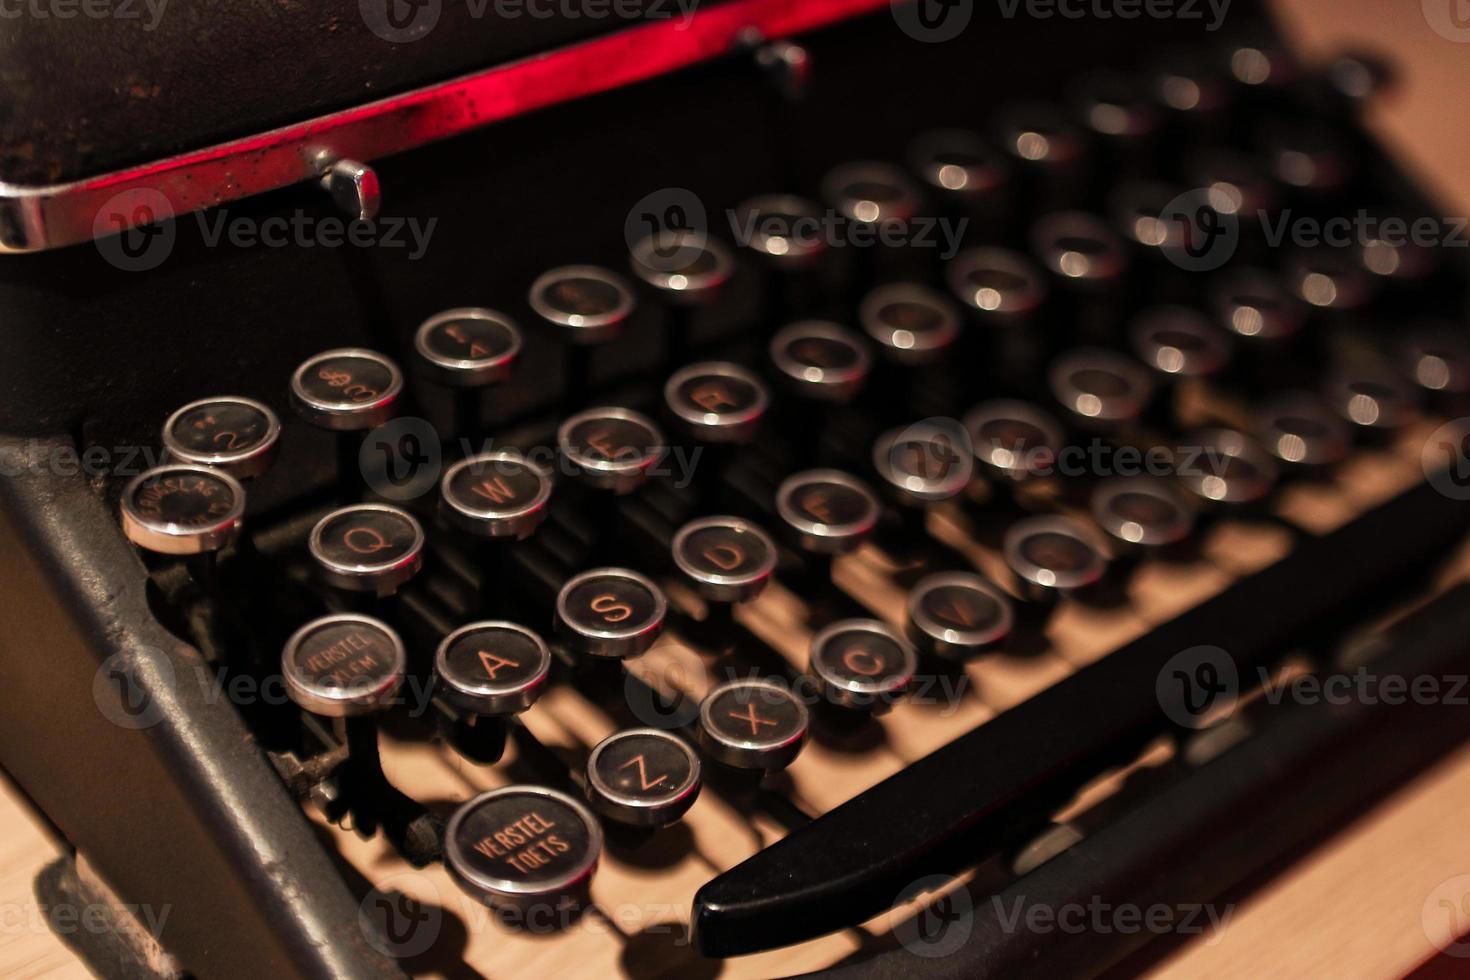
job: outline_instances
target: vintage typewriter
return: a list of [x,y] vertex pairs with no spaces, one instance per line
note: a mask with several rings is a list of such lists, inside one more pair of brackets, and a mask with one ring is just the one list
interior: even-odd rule
[[[119,917],[78,951],[105,975],[1058,977],[1122,970],[1189,933],[1177,916],[1264,876],[1470,735],[1465,714],[1416,699],[1282,697],[1292,684],[1387,676],[1444,683],[1467,668],[1463,542],[1470,515],[1464,256],[1405,232],[1437,213],[1358,125],[1359,108],[1393,79],[1367,54],[1301,64],[1260,7],[1237,0],[1225,18],[1046,16],[1024,5],[838,0],[489,6],[362,2],[313,6],[200,3],[167,9],[149,31],[126,19],[29,21],[6,39],[1,247],[0,476],[0,761],[76,854],[37,883],[47,901],[103,895]],[[1039,928],[1029,913],[1102,904],[1173,910],[1153,929]],[[1301,222],[1367,227],[1343,240],[1302,241]],[[168,909],[162,929],[125,910]]]

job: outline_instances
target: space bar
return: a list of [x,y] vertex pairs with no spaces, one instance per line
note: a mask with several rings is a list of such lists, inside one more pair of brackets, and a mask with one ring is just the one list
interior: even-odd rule
[[996,838],[1045,817],[1077,785],[1124,748],[1140,744],[1167,725],[1155,684],[1164,665],[1178,653],[1203,644],[1226,649],[1243,678],[1330,623],[1355,621],[1360,606],[1409,579],[1455,544],[1470,524],[1470,504],[1449,499],[1424,482],[1324,537],[1303,541],[1290,555],[955,740],[708,882],[695,897],[693,918],[698,946],[707,956],[733,956],[786,945],[857,924],[889,908],[902,890],[924,874],[961,867],[983,857]]

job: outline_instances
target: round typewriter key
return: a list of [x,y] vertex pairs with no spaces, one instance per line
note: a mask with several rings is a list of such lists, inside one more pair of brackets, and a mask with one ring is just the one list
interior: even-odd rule
[[1329,407],[1352,426],[1356,432],[1367,434],[1389,434],[1399,430],[1415,417],[1417,410],[1415,391],[1397,375],[1382,365],[1363,365],[1340,368],[1332,372],[1323,392]]
[[460,308],[445,311],[428,319],[419,327],[415,337],[415,347],[423,367],[438,383],[454,387],[479,387],[501,382],[508,377],[522,346],[521,332],[514,322],[504,315],[493,310],[478,308]]
[[785,268],[802,268],[814,264],[829,246],[823,233],[823,212],[819,205],[807,199],[790,195],[763,195],[743,201],[734,211],[735,227],[750,230],[740,238],[740,243],[774,265]]
[[1092,428],[1113,428],[1133,422],[1142,414],[1152,395],[1153,385],[1144,368],[1130,358],[1102,348],[1078,348],[1063,354],[1051,364],[1048,374],[1053,395],[1080,423]]
[[1084,76],[1077,87],[1077,112],[1084,125],[1096,135],[1112,141],[1127,143],[1146,140],[1157,132],[1162,125],[1159,110],[1146,96],[1145,92],[1127,76],[1114,71],[1099,71]]
[[1180,306],[1155,308],[1135,319],[1128,330],[1132,349],[1144,363],[1166,378],[1210,377],[1220,371],[1229,363],[1231,351],[1227,336],[1200,314],[1189,308]]
[[879,503],[870,490],[858,479],[838,470],[809,470],[792,475],[782,482],[776,493],[777,511],[795,535],[803,550],[821,554],[841,554],[855,549],[871,534],[880,516]]
[[962,660],[999,643],[1010,633],[1014,622],[1014,611],[1009,596],[981,577],[971,573],[955,572],[929,575],[919,581],[910,592],[908,598],[908,638],[925,652],[945,659]]
[[635,305],[633,293],[623,279],[609,270],[588,264],[554,268],[536,279],[530,288],[529,303],[534,312],[544,320],[562,329],[564,337],[574,344],[599,344],[615,338],[621,332]]
[[402,373],[393,361],[381,354],[360,348],[343,348],[324,352],[308,359],[295,370],[291,383],[291,401],[297,412],[308,421],[322,428],[337,431],[367,430],[383,424],[393,417],[403,385]]
[[1243,153],[1225,150],[1213,150],[1192,155],[1186,164],[1185,183],[1191,188],[1203,188],[1208,206],[1219,214],[1252,222],[1262,212],[1273,212],[1280,202],[1277,188],[1255,159]]
[[596,745],[589,756],[586,770],[589,801],[597,812],[617,822],[636,827],[660,827],[669,825],[680,819],[697,799],[701,785],[701,765],[695,752],[681,737],[659,729],[642,728],[618,731]]
[[563,585],[556,600],[556,622],[558,633],[578,652],[599,658],[624,659],[640,655],[651,647],[663,629],[668,604],[662,592],[651,580],[636,572],[621,568],[601,568],[578,574]]
[[120,503],[121,522],[125,536],[133,543],[147,550],[170,555],[197,555],[216,552],[233,543],[241,532],[246,494],[240,483],[228,473],[202,466],[182,464],[166,464],[147,471],[132,479],[123,490]]
[[974,454],[963,431],[953,431],[941,425],[920,423],[886,432],[879,437],[872,449],[875,470],[893,492],[894,497],[904,504],[921,505],[952,498],[964,491],[973,474]]
[[530,629],[510,622],[484,621],[460,627],[445,637],[435,654],[435,674],[439,684],[438,691],[451,706],[474,715],[487,716],[514,714],[528,709],[545,690],[552,656],[543,639]]
[[855,333],[836,324],[824,321],[803,321],[783,327],[772,339],[770,353],[773,364],[790,387],[802,396],[828,402],[844,402],[852,398],[866,382],[871,364],[871,358],[865,345]]
[[769,406],[769,394],[763,381],[745,367],[729,362],[706,362],[689,365],[676,371],[664,386],[665,407],[685,430],[701,441],[712,443],[747,443],[753,438]]
[[890,705],[909,688],[917,667],[917,657],[912,646],[886,624],[870,619],[850,619],[833,623],[820,631],[811,639],[809,670],[818,681],[826,700],[843,707],[872,710]]
[[1226,44],[1223,53],[1224,62],[1231,76],[1240,84],[1252,88],[1279,88],[1289,84],[1300,75],[1300,68],[1289,52],[1274,40],[1266,37],[1258,37],[1247,40],[1232,41]]
[[1065,517],[1043,516],[1022,519],[1011,526],[1004,537],[1003,548],[1006,563],[1021,581],[1029,599],[1042,600],[1086,588],[1098,582],[1104,574],[1107,560],[1078,522]]
[[1127,255],[1117,237],[1100,218],[1082,212],[1063,212],[1046,216],[1038,221],[1031,233],[1032,246],[1044,266],[1062,281],[1075,286],[1094,287],[1117,280],[1127,269]]
[[1062,427],[1048,414],[1027,402],[999,399],[981,403],[966,413],[963,423],[969,435],[975,457],[992,477],[1018,482],[1051,474],[1063,445]]
[[1148,181],[1130,181],[1119,185],[1109,196],[1109,213],[1114,227],[1126,239],[1150,251],[1179,246],[1180,232],[1177,221],[1172,221],[1166,213],[1182,192],[1170,184]]
[[1229,273],[1217,282],[1212,292],[1212,306],[1217,322],[1233,334],[1249,341],[1275,342],[1295,335],[1303,324],[1303,310],[1298,301],[1283,289],[1272,275],[1262,270],[1248,269]]
[[1427,279],[1437,271],[1440,265],[1440,251],[1418,233],[1424,229],[1426,219],[1408,214],[1389,212],[1371,214],[1377,224],[1357,246],[1358,265],[1376,278],[1391,283],[1414,284]]
[[821,180],[821,193],[824,200],[849,221],[865,224],[910,220],[917,212],[920,204],[918,192],[907,176],[897,167],[882,162],[861,161],[838,165],[828,172]]
[[1190,440],[1195,451],[1186,455],[1177,473],[1185,487],[1205,502],[1230,505],[1249,505],[1263,500],[1273,489],[1277,480],[1277,468],[1272,458],[1252,439],[1236,431],[1225,429],[1210,429],[1198,433]]
[[589,888],[603,847],[603,832],[596,819],[581,802],[564,793],[539,786],[515,785],[481,794],[458,807],[445,828],[444,853],[446,867],[459,887],[489,906],[534,913],[579,907],[590,901]]
[[970,201],[993,198],[1009,182],[1010,168],[1006,160],[983,142],[975,133],[960,129],[943,129],[924,133],[915,139],[909,148],[908,159],[911,167],[933,191]]
[[1098,484],[1091,493],[1090,508],[1094,520],[1106,533],[1126,547],[1161,548],[1177,544],[1188,537],[1193,527],[1195,517],[1163,482],[1146,477],[1124,477],[1108,479]]
[[1025,165],[1058,168],[1076,163],[1084,153],[1085,145],[1082,133],[1055,108],[1040,102],[1009,106],[1000,112],[996,130],[998,143],[1002,150]]
[[1165,52],[1153,76],[1151,88],[1155,99],[1168,110],[1185,119],[1201,119],[1211,117],[1225,109],[1231,101],[1231,94],[1225,75],[1197,52],[1184,48],[1178,48]]
[[1254,432],[1266,451],[1284,464],[1309,470],[1333,466],[1346,458],[1351,448],[1351,437],[1347,424],[1331,413],[1313,396],[1303,391],[1274,396],[1258,407],[1254,415]]
[[734,264],[730,253],[723,245],[704,234],[687,231],[657,233],[643,238],[631,250],[631,263],[634,273],[643,281],[675,303],[694,305],[710,302],[733,274]]
[[1340,312],[1360,309],[1370,301],[1377,290],[1378,283],[1357,262],[1352,250],[1319,248],[1300,253],[1288,263],[1286,277],[1289,287],[1298,298],[1314,308]]
[[646,480],[650,470],[664,455],[667,443],[663,434],[654,423],[641,414],[631,410],[613,407],[600,407],[584,411],[566,420],[558,429],[557,440],[563,457],[589,485],[619,494],[630,493]]
[[671,549],[675,564],[704,598],[716,602],[743,602],[757,597],[768,585],[777,563],[777,548],[766,532],[751,522],[735,517],[717,516],[697,519],[682,526],[674,536]]
[[218,396],[189,403],[170,415],[163,425],[163,444],[171,458],[187,463],[216,467],[241,480],[259,476],[269,468],[277,455],[280,426],[278,418],[269,407],[252,399],[235,396]]
[[1406,374],[1419,389],[1438,401],[1453,405],[1470,392],[1470,339],[1459,325],[1444,323],[1418,327],[1411,332],[1400,348],[1400,361]]
[[730,767],[771,772],[783,769],[793,762],[804,745],[809,730],[809,711],[788,688],[771,681],[743,680],[720,685],[710,692],[701,704],[699,733],[701,745],[712,758]]
[[282,656],[282,672],[288,694],[301,708],[326,717],[348,717],[374,712],[391,702],[405,678],[406,654],[402,640],[388,625],[372,617],[356,614],[339,614],[319,618],[299,628],[286,642]]
[[439,513],[450,526],[479,537],[525,539],[545,520],[552,487],[551,475],[514,451],[497,451],[466,458],[450,467],[441,479]]
[[1333,133],[1319,125],[1303,124],[1298,120],[1289,124],[1268,125],[1262,139],[1263,154],[1276,180],[1287,187],[1316,194],[1331,194],[1343,190],[1351,178],[1352,167],[1347,149]]
[[352,591],[374,593],[381,597],[391,595],[422,569],[425,537],[419,522],[410,514],[398,507],[376,504],[356,504],[326,514],[313,528],[309,538],[309,551],[325,581],[336,587]]
[[908,283],[896,283],[878,287],[866,295],[859,306],[858,319],[864,331],[879,344],[884,355],[901,364],[930,363],[942,357],[958,336],[960,323],[958,313],[947,299],[925,286]]
[[1022,318],[1038,309],[1045,297],[1046,289],[1037,269],[1017,253],[998,248],[979,248],[964,251],[949,264],[946,276],[951,291],[970,311],[988,320],[1005,321]]

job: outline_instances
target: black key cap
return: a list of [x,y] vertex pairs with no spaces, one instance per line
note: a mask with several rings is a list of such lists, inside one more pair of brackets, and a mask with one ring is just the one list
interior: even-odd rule
[[292,377],[290,394],[293,407],[307,421],[319,427],[335,431],[363,431],[381,425],[393,417],[403,386],[402,374],[396,363],[382,354],[359,348],[343,348],[324,352],[310,358],[298,367]]
[[755,436],[770,404],[770,395],[764,382],[752,372],[740,365],[730,362],[701,362],[679,369],[667,381],[664,388],[664,407],[681,429],[701,442],[714,444],[749,443]]
[[1130,324],[1129,337],[1131,347],[1142,362],[1151,368],[1164,380],[1210,377],[1220,372],[1230,362],[1231,348],[1228,336],[1210,323],[1204,316],[1189,308],[1180,306],[1167,306],[1153,309],[1139,316]]
[[323,580],[334,587],[353,592],[367,592],[383,598],[393,594],[422,570],[425,535],[417,519],[398,507],[379,504],[356,504],[336,510],[323,517],[312,529],[308,543],[309,551]]
[[784,384],[800,397],[822,402],[843,403],[852,399],[865,385],[871,369],[871,356],[866,345],[856,333],[837,324],[825,321],[803,321],[783,327],[772,339],[769,351],[771,360]]
[[737,680],[715,687],[701,703],[698,734],[701,746],[712,759],[732,768],[775,772],[793,763],[805,744],[809,729],[808,708],[785,685],[763,680]]
[[832,623],[813,636],[809,648],[809,670],[825,700],[843,708],[876,713],[886,710],[906,693],[912,683],[917,666],[917,656],[912,646],[902,636],[882,622],[870,619],[848,619]]
[[960,326],[959,315],[949,300],[927,287],[912,283],[892,283],[880,287],[868,293],[859,305],[858,318],[860,326],[877,343],[882,356],[895,363],[906,365],[930,364],[943,358],[958,337]]
[[1008,483],[1020,483],[1053,473],[1064,444],[1062,428],[1052,416],[1028,402],[1001,399],[980,403],[965,414],[963,422],[977,460],[991,479]]
[[675,534],[671,547],[674,563],[701,596],[715,603],[740,603],[756,598],[768,585],[775,570],[778,556],[776,546],[766,532],[750,521],[730,516],[715,516],[697,519],[682,526]]
[[803,550],[822,555],[842,554],[856,549],[872,534],[880,515],[880,507],[871,490],[857,478],[836,470],[810,470],[795,474],[781,483],[776,496],[777,511]]
[[1016,521],[1005,534],[1003,552],[1007,565],[1018,580],[1021,593],[1033,602],[1043,606],[1092,586],[1100,581],[1107,568],[1107,559],[1081,524],[1069,518],[1058,516],[1039,516]]
[[1283,465],[1308,473],[1314,473],[1330,468],[1346,458],[1351,449],[1351,436],[1347,423],[1328,411],[1317,398],[1307,392],[1285,392],[1267,400],[1255,409],[1253,431],[1265,450]]
[[590,753],[586,766],[587,790],[590,803],[597,812],[619,823],[636,827],[663,827],[678,821],[697,799],[701,786],[701,765],[695,751],[679,736],[659,729],[642,728],[618,731],[597,744]]
[[275,460],[279,446],[280,421],[268,406],[252,399],[236,396],[217,396],[192,402],[175,411],[164,423],[162,439],[169,458],[186,463],[215,467],[240,480],[255,478],[266,472]]
[[1094,488],[1090,500],[1090,511],[1096,524],[1115,540],[1117,551],[1156,550],[1168,548],[1185,540],[1193,530],[1194,516],[1164,481],[1148,477],[1120,477],[1103,481]]
[[460,805],[447,824],[444,846],[445,865],[456,884],[469,895],[491,907],[522,913],[527,924],[547,923],[590,902],[589,886],[597,867],[603,844],[602,827],[584,804],[566,793],[540,786],[514,785],[482,794]]
[[172,555],[200,555],[213,554],[233,543],[240,536],[245,505],[245,491],[237,480],[225,472],[198,465],[167,464],[144,472],[131,480],[123,490],[120,501],[121,522],[125,536],[136,545],[149,551]]
[[301,627],[286,642],[282,656],[282,674],[289,697],[303,709],[324,717],[341,718],[360,716],[380,711],[392,703],[406,676],[406,652],[401,638],[386,624],[368,615],[338,614],[319,618]]
[[1324,397],[1329,407],[1352,426],[1354,432],[1371,441],[1381,441],[1391,437],[1417,416],[1416,391],[1385,365],[1371,364],[1344,365],[1332,371],[1324,387]]
[[590,486],[620,495],[631,493],[648,479],[650,469],[664,457],[667,445],[664,435],[652,421],[636,411],[617,407],[599,407],[586,410],[566,420],[558,429],[557,439],[560,452],[582,481]]
[[930,575],[916,583],[909,593],[907,636],[921,652],[947,660],[962,661],[1002,643],[1012,630],[1014,623],[1014,611],[1010,597],[978,575],[964,571]]
[[436,694],[456,710],[470,715],[491,717],[519,713],[529,709],[546,689],[552,654],[543,639],[529,628],[505,621],[484,621],[465,625],[446,636],[435,652]]
[[517,452],[505,450],[469,457],[451,466],[441,479],[439,512],[445,523],[456,529],[481,538],[520,540],[530,536],[548,515],[547,505],[552,492],[552,476]]
[[509,377],[522,347],[520,328],[507,316],[496,311],[482,308],[456,308],[439,313],[425,321],[415,333],[415,348],[422,369],[438,384],[456,388],[476,388],[500,383]]
[[576,575],[564,584],[556,598],[556,625],[558,634],[576,653],[595,658],[626,659],[645,653],[663,632],[668,603],[661,589],[645,576],[625,568],[599,568]]
[[1203,504],[1228,507],[1249,507],[1260,503],[1276,488],[1278,469],[1272,457],[1252,438],[1234,430],[1217,428],[1199,431],[1181,440],[1188,450],[1176,461],[1178,476],[1183,486]]
[[1442,555],[1470,525],[1470,510],[1425,483],[1325,537],[1307,540],[1294,553],[943,747],[707,883],[695,897],[695,939],[706,956],[734,956],[794,943],[863,921],[887,908],[905,886],[926,873],[972,865],[1005,832],[1040,823],[1081,783],[1102,770],[1123,746],[1138,746],[1168,727],[1156,687],[1160,672],[1178,652],[1227,637],[1239,670],[1248,672],[1290,649],[1320,626],[1361,612],[1361,606]]
[[1052,394],[1079,427],[1092,431],[1112,432],[1125,427],[1137,421],[1147,407],[1155,389],[1148,373],[1137,361],[1107,349],[1090,347],[1071,350],[1057,358],[1049,367],[1048,375]]

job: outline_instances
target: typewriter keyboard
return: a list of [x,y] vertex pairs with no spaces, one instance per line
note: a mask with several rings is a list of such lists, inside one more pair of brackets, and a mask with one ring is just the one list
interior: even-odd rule
[[[948,886],[901,862],[879,879],[886,900],[836,886],[818,919],[739,910],[738,866],[784,839],[840,854],[932,831],[916,814],[947,793],[943,778],[917,787],[912,809],[878,810],[848,801],[1422,481],[1434,434],[1470,397],[1470,346],[1447,322],[1465,293],[1435,250],[1377,238],[1348,247],[1293,248],[1271,240],[1271,216],[1319,218],[1423,206],[1388,196],[1354,115],[1358,76],[1300,67],[1271,45],[1208,47],[1122,72],[1079,75],[1060,99],[1016,100],[985,118],[956,118],[902,146],[874,119],[869,160],[830,160],[746,200],[702,201],[703,227],[670,203],[630,218],[625,255],[545,269],[533,280],[443,288],[442,312],[372,346],[321,349],[288,377],[252,378],[162,419],[166,464],[119,489],[126,536],[148,557],[158,616],[223,676],[259,682],[238,709],[361,896],[384,950],[413,972],[496,976],[782,976],[831,965],[893,942],[903,923],[944,887],[1016,874],[1115,792],[1122,772],[1186,765],[1192,731],[1164,714],[1144,744],[1131,743],[1009,813]],[[272,487],[292,452],[336,468],[328,488],[298,495]],[[1091,719],[1048,716],[1048,726],[1085,726]]]

